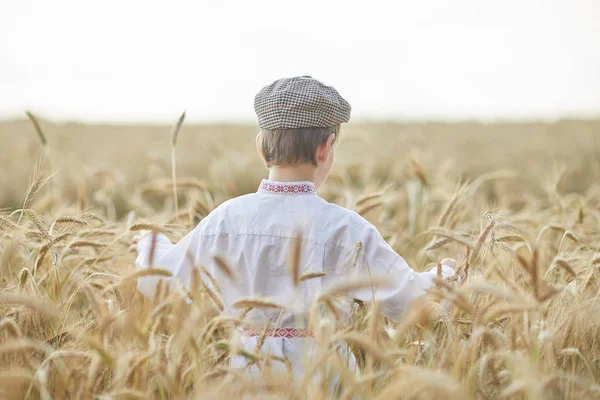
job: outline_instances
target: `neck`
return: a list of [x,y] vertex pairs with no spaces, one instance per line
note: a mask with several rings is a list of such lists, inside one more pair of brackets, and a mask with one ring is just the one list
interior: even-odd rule
[[281,182],[295,182],[302,181],[315,182],[316,174],[316,169],[313,165],[307,164],[298,164],[300,165],[282,166],[283,165],[271,166],[269,169],[269,180]]

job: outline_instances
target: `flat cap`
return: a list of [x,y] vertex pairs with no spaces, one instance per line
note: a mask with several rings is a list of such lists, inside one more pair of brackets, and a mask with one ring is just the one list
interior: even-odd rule
[[321,82],[309,76],[296,77],[279,79],[263,88],[255,97],[254,106],[258,119],[259,127],[265,129],[286,129],[320,127],[329,127],[350,121],[351,108],[348,102],[338,93],[336,89]]

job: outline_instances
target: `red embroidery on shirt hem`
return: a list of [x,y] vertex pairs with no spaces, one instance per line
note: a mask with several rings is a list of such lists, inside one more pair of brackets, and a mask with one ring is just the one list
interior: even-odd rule
[[[271,337],[284,338],[306,338],[313,337],[313,333],[311,329],[297,328],[272,328],[268,329],[265,336]],[[263,336],[263,330],[257,329],[244,329],[242,332],[244,336],[251,337]]]

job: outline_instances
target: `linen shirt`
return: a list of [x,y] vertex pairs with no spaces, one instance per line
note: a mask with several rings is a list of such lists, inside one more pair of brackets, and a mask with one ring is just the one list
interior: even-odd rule
[[[348,292],[346,296],[366,302],[377,300],[383,314],[393,319],[398,319],[414,299],[424,293],[432,284],[436,269],[421,274],[411,269],[402,257],[391,248],[374,226],[357,213],[326,201],[317,195],[314,184],[310,182],[276,182],[263,180],[257,192],[232,199],[221,204],[200,222],[196,228],[174,245],[163,235],[157,233],[154,243],[153,263],[155,267],[169,270],[174,276],[165,279],[168,283],[186,286],[190,284],[190,269],[195,265],[203,265],[215,279],[220,287],[221,299],[227,313],[235,314],[241,311],[232,308],[233,303],[242,298],[258,296],[268,298],[274,302],[291,308],[281,316],[279,327],[293,327],[296,320],[294,316],[306,311],[316,297],[333,285],[355,277],[384,277],[391,285],[384,287],[365,288]],[[290,253],[297,238],[301,238],[299,257],[299,274],[324,273],[322,277],[301,281],[296,288],[289,271]],[[147,268],[153,237],[147,236],[138,243],[136,265],[138,269]],[[276,321],[280,310],[254,309],[246,316],[246,320],[261,326],[270,318]],[[300,352],[297,347],[284,348],[291,341],[269,338],[264,345],[281,357]],[[138,290],[148,297],[153,297],[158,278],[150,276],[138,279]],[[216,263],[214,255],[222,257],[238,277],[231,280]],[[355,261],[351,262],[357,242],[362,242],[362,249]],[[246,346],[252,352],[257,339],[249,336]],[[450,277],[454,272],[449,266],[443,266],[443,277]]]
[[[236,313],[230,306],[241,298],[257,296],[268,298],[279,304],[291,306],[292,296],[302,305],[307,306],[323,291],[335,284],[353,278],[383,277],[390,282],[383,288],[368,288],[348,292],[347,296],[365,302],[378,301],[383,315],[397,320],[414,299],[424,293],[432,284],[436,269],[421,273],[412,270],[401,256],[390,247],[374,226],[357,213],[326,201],[317,195],[314,184],[310,182],[276,182],[263,180],[257,192],[232,199],[221,204],[199,223],[196,228],[175,244],[162,234],[155,235],[153,266],[171,271],[174,276],[164,279],[171,284],[189,285],[192,262],[203,265],[218,282],[226,312]],[[297,291],[289,271],[290,253],[297,238],[301,238],[299,259],[300,275],[308,273],[325,273],[323,277],[300,282]],[[153,239],[150,234],[137,243],[136,269],[147,268]],[[138,280],[138,290],[147,297],[153,298],[158,277],[143,277]],[[238,277],[231,280],[216,263],[214,256],[222,257]],[[253,310],[247,318],[260,322],[273,315],[262,312],[260,317]],[[357,242],[362,244],[358,260],[350,265]],[[454,273],[453,268],[443,265],[442,275],[446,278]],[[291,320],[284,315],[280,325],[285,327]]]

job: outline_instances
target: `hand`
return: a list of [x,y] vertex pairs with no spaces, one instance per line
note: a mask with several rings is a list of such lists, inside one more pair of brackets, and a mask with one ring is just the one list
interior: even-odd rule
[[[441,265],[452,268],[453,269],[455,273],[459,273],[460,274],[456,277],[458,278],[458,283],[461,283],[464,278],[465,278],[464,273],[464,271],[457,271],[457,263],[455,259],[449,258],[444,258],[440,263]],[[450,279],[451,277],[447,278]]]
[[455,260],[451,258],[444,258],[440,263],[445,266],[452,268],[454,271],[456,267],[456,260]]
[[[447,315],[450,315],[452,312],[452,303],[445,299],[442,299],[440,303],[440,304]],[[456,273],[456,260],[455,260],[451,258],[446,258],[441,261],[440,262],[441,265],[452,268]],[[459,283],[461,282],[463,278],[459,275],[457,278]],[[446,279],[450,279],[453,277],[451,276]]]
[[139,230],[141,231],[137,231],[135,235],[133,236],[131,244],[128,250],[131,252],[136,252],[137,250],[137,246],[138,242],[148,235],[152,234],[152,231],[148,230]]
[[460,270],[457,270],[457,261],[451,258],[446,258],[441,261],[441,264],[450,267],[454,270],[457,275],[457,282],[459,283],[463,282],[466,278],[466,272],[464,269]]

